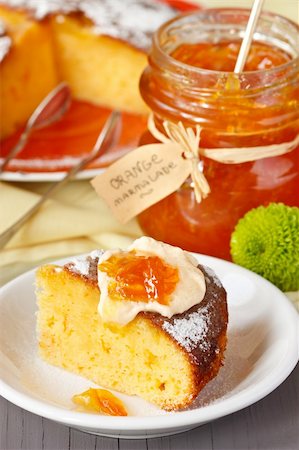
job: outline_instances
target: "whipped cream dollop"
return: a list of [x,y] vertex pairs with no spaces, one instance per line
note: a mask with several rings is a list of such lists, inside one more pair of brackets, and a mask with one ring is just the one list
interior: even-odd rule
[[[140,311],[145,311],[155,312],[169,318],[176,314],[179,314],[184,312],[202,301],[205,295],[206,289],[205,279],[203,274],[198,267],[198,262],[191,254],[179,248],[160,242],[148,237],[142,237],[138,239],[125,251],[118,249],[105,251],[100,257],[98,263],[98,283],[100,291],[100,299],[98,307],[99,314],[104,322],[111,322],[121,325],[125,325],[134,319]],[[156,256],[168,265],[176,269],[178,274],[178,280],[173,291],[170,295],[167,304],[160,303],[158,300],[140,301],[132,301],[127,298],[123,299],[116,298],[109,295],[109,287],[115,280],[107,274],[107,272],[101,269],[101,264],[108,260],[115,255],[125,255],[129,252],[134,252],[134,255],[147,257]]]

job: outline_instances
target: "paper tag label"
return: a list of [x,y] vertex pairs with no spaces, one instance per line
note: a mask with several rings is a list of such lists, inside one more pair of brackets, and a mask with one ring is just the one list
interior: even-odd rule
[[103,199],[112,211],[114,215],[121,223],[125,223],[144,210],[177,190],[183,183],[191,173],[191,166],[190,162],[182,157],[182,147],[174,143],[165,144],[151,144],[142,146],[132,151],[109,167],[105,172],[95,177],[91,182],[98,195]]

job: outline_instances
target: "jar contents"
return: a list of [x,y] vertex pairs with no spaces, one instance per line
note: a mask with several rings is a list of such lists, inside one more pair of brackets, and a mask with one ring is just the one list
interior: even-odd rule
[[117,398],[117,397],[107,390],[91,388],[79,394],[73,396],[72,400],[75,404],[79,406],[79,410],[83,412],[93,412],[100,413],[105,415],[114,416],[126,416],[128,415],[122,401]]
[[[218,71],[233,72],[240,49],[241,43],[234,41],[226,41],[228,42],[210,43],[182,44],[171,53],[171,56],[177,60],[189,65],[203,69]],[[291,60],[290,55],[280,49],[271,47],[266,44],[258,42],[253,42],[243,71],[254,71],[268,69],[281,65]]]
[[[291,56],[281,49],[261,42],[253,42],[244,71],[237,79],[238,83],[228,83],[233,73],[241,41],[225,41],[216,43],[207,42],[191,44],[185,42],[172,51],[171,55],[176,61],[173,65],[173,79],[169,76],[157,76],[150,66],[141,79],[141,93],[148,105],[152,108],[157,126],[165,119],[175,122],[182,121],[185,126],[201,125],[200,148],[239,148],[268,146],[293,141],[299,134],[299,73],[294,75],[291,82],[285,82],[288,72],[283,67],[293,60]],[[143,230],[152,237],[189,250],[230,259],[229,243],[231,234],[239,218],[252,208],[272,202],[281,202],[293,206],[299,206],[298,183],[298,148],[279,156],[258,159],[252,162],[225,164],[201,156],[204,174],[212,192],[199,205],[196,201],[189,178],[179,190],[146,210],[139,215],[139,222]],[[141,145],[153,142],[151,134],[146,131],[141,140]],[[181,86],[176,75],[177,62],[184,63],[179,66],[178,75],[187,73]],[[205,69],[198,74],[193,71],[194,67]],[[190,89],[186,80],[190,80]],[[280,66],[279,72],[274,70]]]

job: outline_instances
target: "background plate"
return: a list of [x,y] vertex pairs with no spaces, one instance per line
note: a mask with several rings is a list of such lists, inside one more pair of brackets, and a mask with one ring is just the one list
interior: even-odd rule
[[[0,180],[8,181],[23,182],[57,181],[63,177],[66,170],[78,163],[92,148],[103,125],[111,112],[108,108],[96,106],[87,102],[72,100],[70,108],[60,121],[46,128],[36,131],[31,135],[28,143],[22,152],[10,162],[8,169],[0,175]],[[76,178],[81,179],[90,179],[102,171],[106,167],[129,151],[137,147],[140,137],[147,127],[147,116],[122,112],[122,130],[119,143],[102,156],[92,163],[88,169],[81,172]],[[19,131],[0,142],[0,156],[6,155],[17,142],[22,131]],[[199,9],[199,6],[182,0],[159,0],[166,3],[180,11],[185,12]]]

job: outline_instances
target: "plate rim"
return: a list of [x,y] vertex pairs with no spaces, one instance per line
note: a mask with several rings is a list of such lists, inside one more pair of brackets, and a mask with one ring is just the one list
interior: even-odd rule
[[[32,172],[12,171],[5,171],[0,174],[0,181],[24,182],[54,182],[59,181],[69,172],[65,171]],[[81,180],[88,180],[96,176],[105,171],[108,167],[101,167],[83,170],[78,173],[73,179],[72,181]]]
[[[83,427],[87,430],[102,430],[130,432],[139,432],[147,430],[161,431],[166,429],[172,430],[200,425],[228,415],[243,409],[257,402],[271,393],[288,377],[298,363],[299,356],[295,342],[293,346],[289,346],[284,356],[285,363],[278,366],[275,372],[271,371],[266,378],[259,382],[242,391],[238,392],[233,396],[212,404],[191,410],[171,412],[164,415],[144,416],[140,417],[136,416],[119,417],[101,416],[69,410],[46,402],[33,397],[14,388],[0,378],[0,395],[20,407],[30,412],[68,426]],[[231,262],[210,256],[194,253],[197,258],[204,259],[200,262],[206,263],[225,264],[235,267],[246,275],[256,277],[260,282],[264,283],[280,297],[280,301],[285,309],[285,313],[294,325],[291,333],[288,326],[288,333],[298,335],[299,329],[299,316],[295,308],[282,291],[261,276]],[[37,267],[22,274],[10,281],[0,288],[0,305],[3,300],[1,296],[19,283],[25,282],[34,276]],[[63,264],[70,259],[78,256],[71,256],[51,262],[55,264]]]

